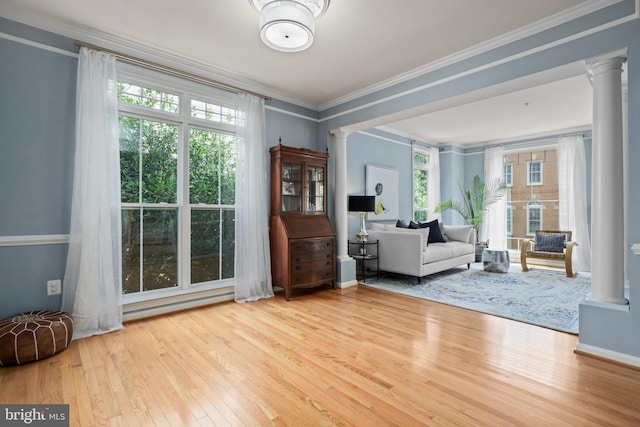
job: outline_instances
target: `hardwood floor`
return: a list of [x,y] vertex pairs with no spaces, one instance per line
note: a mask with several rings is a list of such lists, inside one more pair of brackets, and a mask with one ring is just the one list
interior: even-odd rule
[[72,426],[114,425],[141,426],[275,425],[280,426],[388,426],[442,425],[621,426],[640,425],[640,371],[573,353],[578,337],[505,319],[359,286],[343,290],[324,288],[295,291],[288,303],[280,293],[273,299],[244,304],[226,303],[128,323],[123,331],[74,341],[67,350],[51,358],[23,366],[0,369],[0,403],[37,404],[69,403]]

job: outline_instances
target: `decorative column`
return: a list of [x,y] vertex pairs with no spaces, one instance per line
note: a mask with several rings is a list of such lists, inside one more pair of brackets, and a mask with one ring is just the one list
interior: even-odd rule
[[348,133],[342,130],[338,129],[331,132],[334,136],[335,140],[335,218],[337,249],[337,281],[339,286],[343,288],[357,284],[355,273],[355,262],[348,254],[348,226],[347,185],[347,150],[346,146]]
[[347,245],[348,235],[347,200],[347,191],[346,187],[347,177],[347,164],[346,160],[347,154],[346,144],[348,133],[341,130],[337,130],[332,132],[335,138],[335,199],[335,219],[337,247],[337,259],[349,258]]
[[592,280],[590,300],[594,302],[623,305],[629,303],[624,296],[624,208],[622,98],[621,84],[622,66],[626,59],[624,56],[611,56],[586,61],[585,64],[593,89],[592,190]]

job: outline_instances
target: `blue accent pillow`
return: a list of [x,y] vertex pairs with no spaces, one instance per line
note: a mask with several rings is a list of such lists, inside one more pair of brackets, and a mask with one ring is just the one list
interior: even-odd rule
[[428,243],[445,243],[446,241],[442,233],[437,219],[430,222],[424,223],[420,223],[420,228],[426,228],[426,227],[430,228],[428,240]]
[[415,222],[411,220],[408,227],[410,229],[416,229],[423,228],[420,224]]
[[409,228],[409,225],[403,220],[397,220],[396,225],[397,228]]
[[564,247],[566,238],[566,234],[558,234],[536,233],[535,251],[562,253],[564,251]]

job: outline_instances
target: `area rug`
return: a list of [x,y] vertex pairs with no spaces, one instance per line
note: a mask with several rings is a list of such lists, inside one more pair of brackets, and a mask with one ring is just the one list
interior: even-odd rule
[[379,279],[368,277],[362,285],[468,309],[519,321],[578,335],[579,304],[584,301],[591,288],[591,277],[589,273],[579,273],[571,278],[566,277],[563,271],[555,270],[536,269],[523,273],[519,266],[512,265],[508,273],[495,273],[482,271],[482,263],[474,263],[469,271],[466,267],[457,268],[422,278],[420,285],[415,277],[387,273],[381,274]]

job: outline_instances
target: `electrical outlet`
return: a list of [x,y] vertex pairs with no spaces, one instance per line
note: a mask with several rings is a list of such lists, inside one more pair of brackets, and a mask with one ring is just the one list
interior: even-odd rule
[[61,294],[61,280],[57,279],[59,280],[51,280],[47,281],[47,294],[48,296]]

